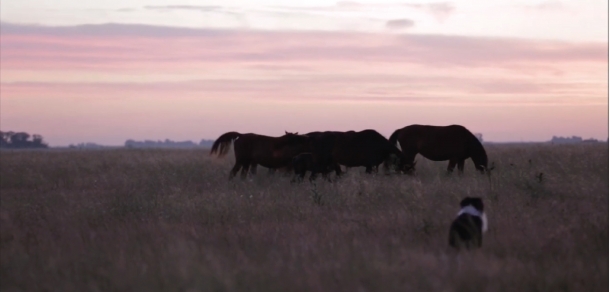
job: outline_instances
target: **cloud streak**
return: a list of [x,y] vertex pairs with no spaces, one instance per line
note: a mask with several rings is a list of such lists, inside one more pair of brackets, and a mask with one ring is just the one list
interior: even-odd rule
[[396,20],[391,20],[386,22],[386,27],[390,29],[396,30],[400,30],[409,28],[414,26],[415,22],[413,20],[407,19],[394,19]]
[[[608,63],[606,43],[574,43],[478,37],[469,37],[438,35],[417,35],[413,34],[391,35],[352,33],[240,31],[111,24],[64,27],[52,27],[15,25],[2,23],[2,61],[5,68],[25,67],[34,69],[43,66],[47,68],[54,66],[63,68],[95,66],[113,67],[136,66],[153,62],[169,65],[190,62],[208,63],[249,62],[280,63],[284,64],[310,62],[371,62],[376,63],[395,62],[433,66],[466,67],[500,67],[524,64],[563,62],[583,62]],[[403,27],[412,24],[407,20],[397,20],[392,26]]]
[[205,12],[222,10],[220,9],[224,8],[221,6],[217,6],[211,5],[207,6],[195,5],[148,5],[143,7],[145,8],[143,9],[152,10],[162,11],[181,10],[185,10]]

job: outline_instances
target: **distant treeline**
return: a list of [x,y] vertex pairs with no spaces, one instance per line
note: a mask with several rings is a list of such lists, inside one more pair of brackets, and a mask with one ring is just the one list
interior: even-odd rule
[[554,144],[566,144],[587,143],[603,143],[603,141],[600,141],[592,138],[583,140],[582,138],[578,136],[566,137],[561,137],[553,136],[550,142]]
[[[31,135],[25,132],[20,132],[8,131],[6,132],[0,131],[0,148],[24,149],[27,148],[49,148],[48,144],[44,142],[43,137],[38,134]],[[191,141],[173,141],[168,139],[155,141],[151,140],[137,141],[130,139],[125,142],[124,147],[129,148],[211,148],[215,140],[210,140],[202,139],[198,144]],[[607,141],[592,139],[583,139],[579,136],[563,137],[553,136],[549,142],[553,144],[567,144],[590,143],[609,143]],[[69,144],[69,148],[77,148],[94,149],[106,148],[110,147],[94,143]],[[475,132],[475,136],[483,143],[483,135]]]
[[0,148],[11,148],[15,149],[36,148],[48,148],[48,145],[43,141],[43,137],[37,134],[31,135],[25,132],[16,132],[10,131],[6,132],[0,131],[1,140],[0,141]]
[[157,141],[149,140],[139,141],[135,141],[130,139],[125,142],[125,147],[130,148],[203,148],[211,148],[215,140],[207,140],[203,139],[197,144],[191,141],[179,141],[177,142],[167,139],[164,141],[159,140]]
[[71,144],[67,147],[72,148],[93,149],[114,148],[110,146],[106,146],[94,143],[86,142],[88,143]]

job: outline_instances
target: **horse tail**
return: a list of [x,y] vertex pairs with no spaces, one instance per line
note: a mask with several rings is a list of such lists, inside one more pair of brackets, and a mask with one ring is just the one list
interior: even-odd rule
[[399,129],[395,131],[394,131],[391,136],[390,135],[389,141],[392,145],[396,146],[397,142],[398,136],[400,129]]
[[231,143],[236,139],[243,135],[237,132],[227,132],[219,137],[214,143],[210,152],[210,155],[217,153],[218,157],[222,157],[226,155],[230,149],[231,145]]

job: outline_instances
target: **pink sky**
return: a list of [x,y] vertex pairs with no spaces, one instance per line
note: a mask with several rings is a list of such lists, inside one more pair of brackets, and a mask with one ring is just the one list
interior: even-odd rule
[[[481,132],[486,141],[547,141],[554,135],[591,137],[606,140],[608,136],[608,42],[596,40],[571,40],[431,33],[392,33],[340,30],[272,30],[232,28],[191,28],[144,24],[106,24],[54,26],[2,23],[1,38],[0,129],[41,134],[53,146],[84,142],[119,145],[128,139],[157,139],[188,140],[213,139],[228,131],[250,132],[278,136],[285,131],[348,130],[375,129],[386,135],[409,124],[427,124],[438,125],[461,124],[475,132]],[[412,25],[407,20],[388,23],[388,29]]]

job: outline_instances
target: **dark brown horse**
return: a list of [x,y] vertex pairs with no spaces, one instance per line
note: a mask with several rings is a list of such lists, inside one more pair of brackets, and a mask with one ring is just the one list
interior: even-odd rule
[[407,162],[398,148],[375,130],[364,130],[359,132],[352,131],[344,132],[320,132],[308,133],[307,135],[311,137],[310,147],[314,156],[316,156],[317,162],[321,164],[317,168],[322,170],[335,169],[338,176],[342,173],[339,165],[343,165],[347,167],[365,167],[367,173],[370,173],[382,163],[388,167],[391,156],[398,157],[398,165],[399,169],[405,169],[404,163]]
[[452,172],[456,165],[461,174],[463,171],[465,159],[472,158],[476,169],[483,172],[487,169],[488,161],[486,151],[480,142],[469,130],[464,127],[459,125],[441,126],[417,125],[411,125],[397,130],[391,135],[389,140],[392,145],[399,143],[408,162],[412,163],[418,153],[430,160],[437,161],[441,161],[450,160],[447,168],[448,172]]
[[357,167],[364,166],[366,169],[366,173],[370,173],[382,163],[388,168],[393,156],[398,158],[396,170],[401,170],[406,168],[404,156],[396,146],[388,141],[383,135],[374,130],[369,129],[357,132],[350,131],[337,135],[332,152],[333,162],[349,167]]
[[214,143],[211,150],[210,155],[216,154],[220,157],[225,156],[228,152],[233,141],[234,141],[234,151],[236,160],[235,164],[230,173],[229,179],[231,179],[241,170],[241,175],[242,179],[246,177],[250,167],[254,167],[259,164],[270,169],[274,169],[286,167],[290,167],[291,162],[293,157],[308,150],[309,146],[309,137],[295,133],[287,133],[280,137],[272,137],[249,133],[243,134],[236,132],[229,132],[220,136]]

